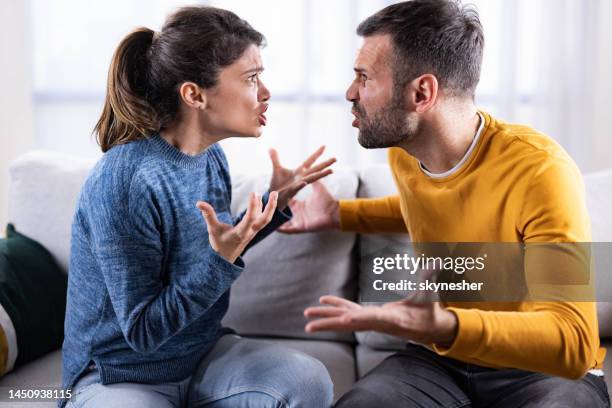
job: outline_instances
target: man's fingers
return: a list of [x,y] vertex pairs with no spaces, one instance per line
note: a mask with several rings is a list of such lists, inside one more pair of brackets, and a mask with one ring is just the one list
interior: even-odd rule
[[279,158],[278,153],[275,149],[270,149],[269,151],[269,155],[271,159],[273,167],[276,168],[281,166]]
[[325,317],[308,323],[305,328],[306,332],[325,331],[357,331],[374,330],[388,333],[389,331],[386,322],[379,319],[375,308],[364,308],[359,310],[347,311],[342,315],[333,317]]
[[346,309],[342,308],[325,306],[317,306],[315,307],[308,307],[304,312],[304,316],[308,318],[319,318],[336,317],[346,313]]
[[305,331],[309,333],[320,331],[354,331],[355,329],[351,323],[351,319],[349,315],[345,314],[337,317],[324,318],[310,322],[305,326]]
[[217,228],[220,223],[217,218],[216,213],[213,207],[209,203],[202,201],[198,201],[195,206],[200,210],[209,230],[213,230]]
[[305,229],[294,223],[290,221],[280,226],[277,230],[279,232],[287,234],[295,234],[305,232]]
[[325,149],[325,146],[321,146],[310,156],[306,159],[300,167],[304,169],[309,169],[312,165],[323,153]]
[[314,193],[319,194],[323,193],[328,193],[328,191],[324,184],[321,182],[317,180],[312,182],[311,185],[312,188]]
[[363,308],[359,304],[337,296],[330,295],[326,295],[319,298],[319,303],[339,307],[343,307],[350,310],[357,310]]

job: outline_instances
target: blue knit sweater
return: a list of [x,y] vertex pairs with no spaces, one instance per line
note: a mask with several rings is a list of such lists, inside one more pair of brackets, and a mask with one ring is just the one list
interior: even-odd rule
[[[157,383],[183,380],[193,373],[199,361],[228,329],[222,328],[221,321],[228,307],[230,287],[245,267],[240,257],[233,265],[217,254],[210,246],[205,222],[195,205],[198,200],[208,201],[214,208],[220,220],[229,224],[239,222],[230,215],[231,187],[227,161],[220,146],[214,144],[197,156],[187,156],[156,135],[145,139],[113,147],[103,157],[92,170],[81,191],[73,221],[63,356],[63,388],[72,388],[76,379],[92,360],[97,364],[102,384],[122,382]],[[290,218],[290,211],[277,211],[270,224],[256,236],[250,245],[260,240]]]

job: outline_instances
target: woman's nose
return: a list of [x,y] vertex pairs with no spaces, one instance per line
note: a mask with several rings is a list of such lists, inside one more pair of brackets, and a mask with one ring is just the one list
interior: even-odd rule
[[258,100],[262,102],[265,102],[269,100],[271,96],[270,92],[266,86],[265,86],[261,80],[259,81],[258,96]]

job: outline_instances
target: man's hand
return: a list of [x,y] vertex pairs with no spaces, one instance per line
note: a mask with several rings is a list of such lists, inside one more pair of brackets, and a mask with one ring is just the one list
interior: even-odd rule
[[250,193],[247,210],[245,215],[239,223],[234,226],[223,223],[219,221],[213,208],[208,202],[198,201],[196,205],[200,210],[208,228],[209,240],[212,247],[217,253],[233,264],[244,250],[248,244],[261,229],[270,222],[273,217],[277,205],[278,197],[278,193],[274,191],[270,193],[268,202],[262,213],[262,202],[261,197],[254,193]]
[[440,306],[439,302],[434,302],[423,304],[417,304],[406,301],[391,302],[380,306],[362,306],[354,302],[335,296],[324,296],[319,299],[321,304],[330,305],[306,308],[304,315],[309,318],[320,318],[308,323],[305,328],[306,332],[327,331],[362,331],[373,330],[425,344],[434,344],[444,347],[449,347],[454,340],[458,326],[456,315]]
[[303,188],[307,185],[321,179],[332,173],[332,170],[328,168],[337,160],[332,158],[315,165],[318,158],[323,154],[325,147],[321,146],[298,167],[292,170],[284,167],[281,164],[276,150],[271,148],[269,152],[273,167],[273,172],[269,190],[278,191],[279,195],[278,202],[278,208],[283,209],[287,206],[292,198]]
[[321,182],[317,181],[312,184],[312,193],[303,201],[292,199],[289,204],[293,216],[291,220],[279,227],[278,231],[285,233],[295,233],[319,231],[333,229],[340,229],[339,201],[335,199]]

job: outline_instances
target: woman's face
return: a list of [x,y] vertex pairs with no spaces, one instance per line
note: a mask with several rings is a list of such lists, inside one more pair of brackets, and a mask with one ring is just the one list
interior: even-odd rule
[[220,71],[217,86],[206,91],[206,107],[204,111],[203,124],[211,133],[224,137],[259,137],[262,132],[262,127],[266,125],[265,111],[267,110],[270,93],[259,78],[263,68],[259,46],[251,45],[245,51],[240,58]]

